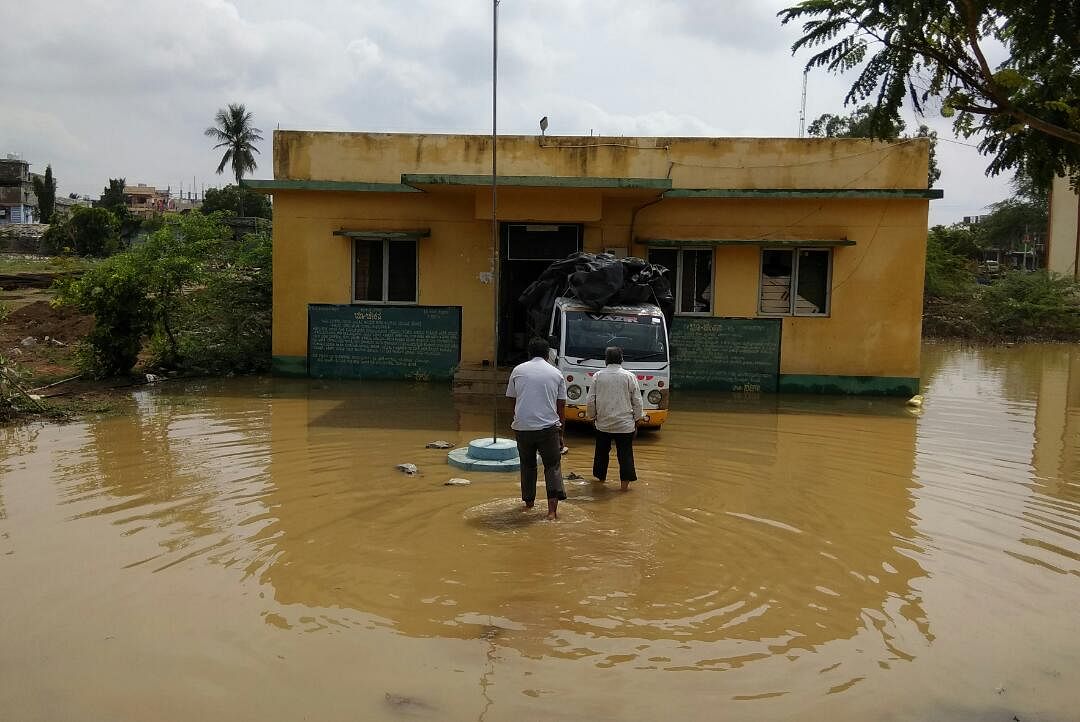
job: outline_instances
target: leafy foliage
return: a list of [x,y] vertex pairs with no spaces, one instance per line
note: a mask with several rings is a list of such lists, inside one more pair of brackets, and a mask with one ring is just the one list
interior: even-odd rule
[[202,210],[205,214],[221,211],[226,211],[242,216],[241,210],[246,209],[247,216],[270,219],[272,215],[272,208],[269,198],[265,195],[245,188],[242,192],[238,186],[231,184],[219,189],[208,189],[205,194]]
[[[263,139],[261,130],[252,126],[253,114],[248,112],[243,104],[229,104],[226,109],[219,109],[215,117],[216,125],[205,128],[204,135],[218,141],[214,149],[226,148],[216,172],[221,175],[227,166],[231,168],[238,187],[244,175],[253,171],[258,167],[253,155],[260,152],[255,144]],[[239,201],[239,215],[243,216],[244,199],[241,194]]]
[[971,251],[976,249],[971,233],[966,228],[937,226],[928,233],[925,273],[925,296],[936,298],[958,298],[971,295],[974,288],[975,279],[971,269]]
[[56,182],[52,172],[51,165],[47,165],[43,179],[36,176],[33,179],[33,187],[38,202],[39,222],[44,223],[49,223],[53,215],[55,207],[56,189]]
[[126,201],[124,195],[124,189],[126,185],[126,178],[120,178],[114,179],[110,178],[108,185],[104,189],[99,200],[94,206],[107,209],[115,213],[123,209],[126,211]]
[[[856,104],[872,98],[876,111],[870,123],[875,137],[888,138],[889,122],[909,98],[917,112],[923,112],[931,99],[939,100],[944,116],[954,118],[954,130],[965,137],[980,136],[979,149],[992,158],[986,172],[992,176],[1008,170],[1023,170],[1041,187],[1047,187],[1055,175],[1070,175],[1075,186],[1080,178],[1080,3],[1051,0],[805,0],[778,13],[783,23],[803,20],[802,35],[792,50],[815,49],[806,66],[841,73],[853,71],[857,74],[844,102]],[[988,63],[983,46],[996,43],[1005,47],[1006,59],[994,69]]]
[[59,223],[54,223],[47,229],[42,238],[42,245],[48,253],[55,255],[71,253],[81,256],[103,257],[115,253],[120,247],[120,225],[115,216],[109,211],[101,207],[90,208],[75,206],[68,217]]
[[147,295],[143,261],[137,254],[130,252],[114,256],[91,269],[79,278],[57,281],[57,303],[75,306],[81,311],[95,316],[95,324],[79,349],[77,360],[81,370],[94,377],[102,378],[127,374],[134,367],[141,349],[143,337],[149,332],[152,315],[151,303]]
[[79,279],[60,283],[58,299],[95,316],[95,326],[82,350],[80,364],[86,372],[99,377],[128,374],[146,345],[149,367],[200,373],[264,370],[269,365],[271,296],[271,244],[268,235],[252,235],[237,242],[220,214],[210,215],[194,212],[168,218],[162,227],[141,244],[98,265]]
[[986,288],[981,295],[981,301],[986,315],[987,327],[1000,336],[1019,338],[1051,338],[1069,340],[1080,338],[1080,285],[1073,279],[1040,271],[1028,273],[1016,271],[1006,274],[1002,279]]
[[[807,129],[811,137],[877,138],[887,140],[899,139],[907,126],[899,114],[899,109],[883,110],[871,104],[863,104],[845,116],[826,113],[814,120]],[[942,175],[936,159],[937,133],[925,125],[921,125],[915,137],[928,138],[930,142],[928,178],[928,188],[932,188]]]

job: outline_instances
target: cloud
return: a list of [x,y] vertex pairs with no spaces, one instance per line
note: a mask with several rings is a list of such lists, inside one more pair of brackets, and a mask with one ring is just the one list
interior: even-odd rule
[[[310,0],[194,0],[127,3],[57,0],[20,5],[20,32],[5,35],[5,52],[20,59],[19,72],[0,76],[5,112],[0,115],[0,152],[21,152],[38,170],[51,161],[65,192],[99,193],[110,176],[161,185],[221,184],[228,180],[213,174],[219,159],[202,134],[217,109],[232,101],[246,104],[266,136],[257,177],[271,175],[269,136],[273,128],[490,133],[491,73],[491,6],[489,2]],[[502,132],[535,133],[540,116],[550,116],[552,133],[781,136],[797,134],[803,59],[789,55],[798,28],[781,27],[774,14],[788,3],[778,0],[504,0],[499,7],[499,127]],[[948,210],[959,218],[1000,197],[1002,185],[982,179],[985,162],[966,147],[943,154]],[[807,117],[840,110],[849,80],[816,73],[810,77]]]

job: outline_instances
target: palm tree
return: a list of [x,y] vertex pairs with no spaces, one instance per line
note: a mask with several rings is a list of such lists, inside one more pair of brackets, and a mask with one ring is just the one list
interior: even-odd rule
[[243,190],[240,186],[242,178],[246,173],[252,172],[258,167],[253,155],[259,151],[254,144],[263,139],[260,129],[253,127],[252,123],[253,115],[241,104],[230,103],[226,109],[219,109],[215,117],[216,125],[205,129],[205,135],[219,141],[213,148],[226,148],[216,172],[222,174],[227,165],[231,165],[236,180],[240,214],[243,217]]

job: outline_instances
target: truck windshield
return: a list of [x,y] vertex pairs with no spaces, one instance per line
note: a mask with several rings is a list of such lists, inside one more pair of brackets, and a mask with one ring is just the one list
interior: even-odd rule
[[566,313],[566,333],[565,356],[603,360],[607,346],[617,346],[623,349],[624,361],[667,361],[667,346],[662,317],[656,316],[572,311]]

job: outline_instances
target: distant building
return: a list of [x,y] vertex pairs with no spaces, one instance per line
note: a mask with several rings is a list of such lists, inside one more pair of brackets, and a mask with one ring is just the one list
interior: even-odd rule
[[125,186],[123,191],[126,208],[132,215],[144,218],[159,214],[169,210],[170,194],[168,190],[160,191],[154,187],[140,183],[134,186]]
[[1052,272],[1080,279],[1080,196],[1070,188],[1069,179],[1059,176],[1053,182],[1050,197],[1048,247],[1046,252],[1047,268]]
[[973,216],[967,216],[963,217],[963,223],[967,225],[975,225],[981,222],[986,216],[980,215],[975,215]]
[[29,162],[24,160],[13,154],[9,154],[0,160],[0,225],[15,224],[27,224],[36,222],[36,214],[37,198],[33,191],[32,176],[29,170]]

